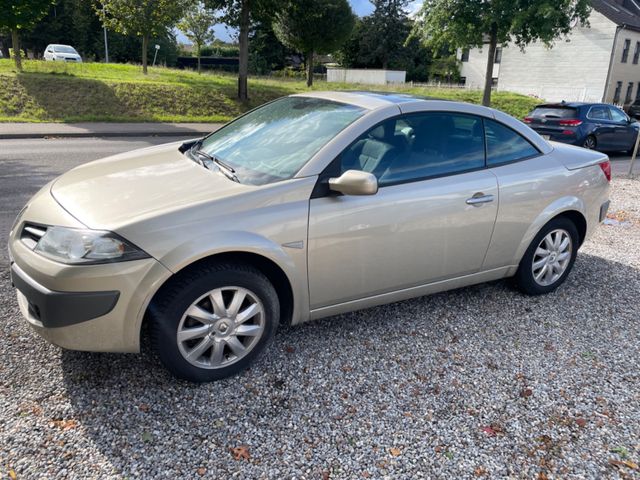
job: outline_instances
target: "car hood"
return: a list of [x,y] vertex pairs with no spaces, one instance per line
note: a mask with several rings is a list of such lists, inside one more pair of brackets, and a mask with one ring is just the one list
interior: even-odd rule
[[258,188],[239,184],[230,180],[219,172],[209,170],[189,159],[178,150],[180,142],[137,150],[92,162],[73,169],[60,177],[52,184],[51,193],[58,203],[73,216],[90,228],[116,230],[124,225],[196,205],[234,196]]

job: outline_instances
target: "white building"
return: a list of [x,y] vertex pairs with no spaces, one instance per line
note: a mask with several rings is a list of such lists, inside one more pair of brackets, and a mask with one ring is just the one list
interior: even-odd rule
[[[539,97],[548,101],[571,101],[604,102],[618,104],[628,104],[640,96],[640,0],[591,0],[592,10],[587,28],[576,24],[567,38],[558,39],[550,49],[540,42],[527,46],[523,52],[513,44],[497,49],[493,80],[499,91],[510,91]],[[469,88],[483,88],[488,48],[458,51],[458,57],[462,62],[461,75]]]
[[377,69],[349,69],[333,67],[327,67],[327,82],[365,84],[376,85],[399,84],[404,84],[406,77],[406,71],[400,71]]

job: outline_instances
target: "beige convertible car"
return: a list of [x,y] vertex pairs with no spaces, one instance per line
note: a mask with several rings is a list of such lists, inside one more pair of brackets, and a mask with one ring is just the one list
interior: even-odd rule
[[527,294],[551,293],[567,278],[582,243],[606,217],[611,167],[607,155],[546,141],[522,123],[499,111],[474,105],[394,94],[350,92],[291,95],[257,108],[201,140],[152,147],[92,162],[75,168],[44,187],[20,213],[10,234],[11,274],[22,313],[37,332],[51,342],[65,348],[91,351],[138,352],[143,323],[149,323],[152,343],[164,365],[177,376],[194,381],[211,381],[236,373],[251,364],[272,337],[279,323],[298,324],[314,319],[501,278],[514,277],[516,285]]

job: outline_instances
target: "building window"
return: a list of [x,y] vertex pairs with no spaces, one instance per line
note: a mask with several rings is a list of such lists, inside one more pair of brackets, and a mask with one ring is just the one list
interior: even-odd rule
[[629,82],[628,85],[625,98],[625,104],[631,103],[634,85],[634,83],[633,82]]
[[466,77],[460,77],[459,83],[463,86],[466,85]]
[[633,64],[638,64],[639,58],[640,60],[640,42],[636,42],[635,50],[633,60]]
[[468,49],[463,49],[462,52],[461,61],[464,62],[468,62],[469,60],[469,54],[470,50]]
[[627,63],[630,47],[630,43],[631,43],[630,39],[625,39],[624,44],[622,55],[622,63]]
[[620,99],[622,84],[621,80],[616,83],[616,87],[614,95],[613,102],[615,104],[619,103]]
[[499,64],[501,63],[502,55],[502,49],[503,48],[499,47],[497,49],[496,47],[494,63]]

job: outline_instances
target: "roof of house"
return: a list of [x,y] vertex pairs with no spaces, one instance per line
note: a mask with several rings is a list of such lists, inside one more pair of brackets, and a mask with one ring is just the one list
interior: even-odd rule
[[640,31],[640,0],[591,0],[591,4],[594,9],[615,23],[620,26],[624,26],[631,29]]

